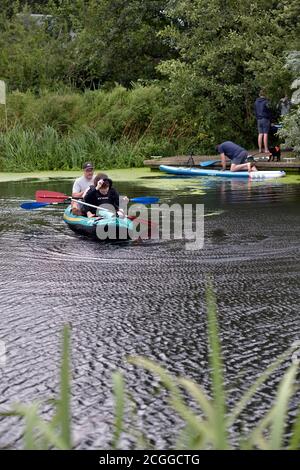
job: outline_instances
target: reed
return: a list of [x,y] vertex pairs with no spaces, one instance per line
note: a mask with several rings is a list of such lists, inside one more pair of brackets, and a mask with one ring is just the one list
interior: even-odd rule
[[117,85],[112,91],[99,90],[80,92],[65,88],[60,91],[49,91],[45,89],[36,94],[29,91],[22,93],[15,91],[8,95],[8,128],[6,128],[5,114],[0,113],[0,171],[26,171],[68,169],[78,169],[85,159],[93,160],[98,167],[104,166],[108,169],[117,167],[121,168],[142,166],[143,160],[157,154],[165,156],[187,153],[191,140],[195,140],[196,125],[190,121],[180,107],[168,102],[161,88],[156,85],[147,86],[135,85],[129,90]]

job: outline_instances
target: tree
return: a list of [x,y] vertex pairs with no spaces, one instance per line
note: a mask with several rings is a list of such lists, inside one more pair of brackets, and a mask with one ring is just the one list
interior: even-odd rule
[[[158,74],[155,68],[162,59],[171,58],[169,47],[159,38],[157,33],[168,24],[169,20],[165,16],[163,12],[164,1],[158,0],[90,0],[82,3],[81,7],[76,16],[77,23],[72,22],[72,28],[75,34],[71,50],[73,64],[71,75],[75,77],[76,83],[82,87],[90,86],[98,87],[104,84],[112,84],[116,82],[127,87],[134,81],[140,80],[151,80],[157,78]],[[65,1],[58,13],[61,18],[66,8]]]
[[286,62],[286,67],[291,70],[295,78],[291,85],[291,89],[293,90],[292,99],[293,108],[291,113],[284,117],[283,122],[283,128],[279,132],[280,136],[285,139],[285,142],[288,147],[292,147],[297,153],[299,156],[300,152],[300,51],[294,51],[288,54]]
[[207,136],[206,145],[225,139],[238,139],[245,143],[249,143],[249,129],[253,129],[253,138],[255,134],[253,110],[253,102],[259,88],[264,86],[275,103],[290,80],[290,72],[283,68],[284,60],[284,46],[294,39],[294,32],[290,22],[295,19],[292,13],[295,2],[263,0],[247,2],[243,0],[195,0],[191,2],[187,0],[171,0],[165,12],[178,22],[164,29],[163,36],[179,53],[179,59],[163,62],[158,68],[169,80],[169,89],[174,99],[183,101],[187,109],[197,117],[199,133]]
[[67,30],[59,29],[53,22],[53,17],[44,17],[37,18],[31,15],[31,11],[27,6],[23,9],[18,9],[17,3],[14,10],[7,12],[2,18],[2,26],[0,30],[0,74],[1,78],[7,81],[9,90],[18,89],[22,91],[29,89],[36,91],[45,86],[53,86],[58,82],[66,81],[69,64],[69,56],[67,48],[70,38]]
[[[52,87],[59,81],[83,89],[88,87],[95,88],[106,86],[113,86],[116,82],[128,87],[135,81],[140,80],[145,82],[158,78],[159,74],[155,67],[163,60],[172,57],[169,46],[157,35],[169,22],[163,11],[164,1],[160,0],[64,0],[30,1],[24,9],[19,1],[10,2],[3,0],[6,5],[0,22],[3,26],[0,31],[1,60],[0,75],[9,81],[11,89],[18,88],[23,90],[27,88]],[[39,13],[46,17],[34,17],[31,13]]]

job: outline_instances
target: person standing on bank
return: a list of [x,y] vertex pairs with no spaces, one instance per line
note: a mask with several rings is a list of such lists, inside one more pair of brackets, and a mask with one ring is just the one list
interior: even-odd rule
[[291,102],[287,95],[284,96],[284,97],[280,99],[278,106],[277,106],[280,112],[280,117],[282,117],[286,115],[290,112],[291,104]]
[[261,90],[258,97],[255,102],[254,109],[257,122],[258,134],[258,147],[259,153],[262,153],[262,145],[264,145],[264,153],[270,153],[268,147],[268,134],[270,129],[271,121],[271,111],[269,107],[269,103],[267,99],[263,90]]
[[230,171],[247,171],[249,172],[254,171],[258,170],[252,162],[247,161],[249,155],[247,151],[242,147],[235,143],[231,141],[226,141],[216,146],[216,151],[220,154],[222,166],[222,171],[226,171],[226,156],[231,162]]

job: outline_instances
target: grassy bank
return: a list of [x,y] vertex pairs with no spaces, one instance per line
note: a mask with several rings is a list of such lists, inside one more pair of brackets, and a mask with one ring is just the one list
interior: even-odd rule
[[[8,95],[7,109],[8,113],[8,122],[6,127],[4,112],[0,116],[0,171],[26,171],[79,169],[85,160],[92,160],[97,167],[117,168],[141,167],[144,159],[156,154],[166,156],[178,153],[186,153],[191,145],[199,138],[198,124],[186,116],[183,108],[167,103],[166,98],[160,87],[152,85],[147,87],[137,86],[130,90],[117,86],[111,91],[88,91],[81,93],[65,89],[58,92],[42,91],[37,96],[28,91],[27,93],[14,92]],[[204,138],[201,133],[200,140]]]

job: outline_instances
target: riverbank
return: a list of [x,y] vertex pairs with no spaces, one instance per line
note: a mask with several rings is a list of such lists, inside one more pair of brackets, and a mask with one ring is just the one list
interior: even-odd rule
[[[59,170],[60,171],[48,171],[26,172],[0,172],[0,182],[19,181],[28,179],[49,180],[49,179],[74,178],[74,179],[82,175],[82,171],[78,170],[63,171]],[[106,169],[96,168],[95,173],[99,171],[109,173],[109,175],[113,180],[120,181],[130,181],[140,177],[150,176],[151,170],[147,168],[114,169]]]

